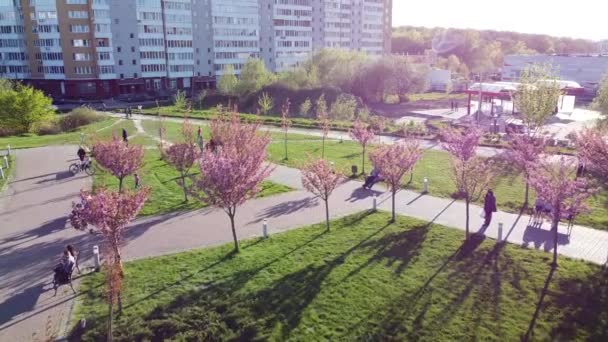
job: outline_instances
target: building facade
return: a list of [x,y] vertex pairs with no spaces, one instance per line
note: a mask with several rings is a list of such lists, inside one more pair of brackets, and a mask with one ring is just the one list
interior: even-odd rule
[[593,56],[583,55],[571,55],[567,56],[557,55],[510,55],[504,57],[504,63],[502,71],[502,80],[507,81],[518,81],[523,70],[533,64],[551,65],[562,81],[574,81],[581,85],[584,89],[584,95],[590,96],[594,96],[603,77],[608,74],[608,56],[597,55]]
[[214,87],[216,77],[220,77],[230,65],[237,75],[249,58],[262,58],[270,70],[278,72],[298,67],[320,49],[329,48],[350,50],[379,55],[390,52],[392,0],[0,0],[0,77],[23,80],[56,98],[75,99],[102,99],[112,97],[169,94],[179,89],[196,90]]
[[600,54],[604,55],[608,55],[608,40],[604,40],[599,43],[600,45]]

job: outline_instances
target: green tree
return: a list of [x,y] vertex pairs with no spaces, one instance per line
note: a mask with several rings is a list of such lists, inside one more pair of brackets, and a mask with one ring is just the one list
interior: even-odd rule
[[174,106],[179,110],[185,110],[187,106],[187,99],[185,91],[180,90],[179,89],[174,97]]
[[304,117],[309,117],[310,113],[311,113],[312,105],[310,98],[306,98],[306,100],[300,105],[299,110],[301,116]]
[[202,109],[203,107],[203,103],[208,94],[208,92],[206,89],[202,89],[198,94],[197,96],[197,100],[199,107],[199,109]]
[[549,65],[532,65],[522,71],[516,93],[514,98],[515,106],[521,114],[522,119],[528,130],[529,135],[535,135],[546,123],[549,118],[555,113],[561,92],[561,88]]
[[261,115],[268,115],[272,109],[274,104],[273,98],[267,93],[265,92],[261,94],[261,95],[258,99],[258,101],[259,111]]
[[223,68],[223,74],[220,79],[218,83],[218,90],[221,94],[228,95],[233,95],[236,93],[236,89],[238,84],[238,81],[235,75],[235,71],[233,66],[230,64]]
[[24,133],[31,132],[34,126],[53,119],[55,112],[52,106],[52,100],[41,91],[28,86],[18,84],[13,87],[6,86],[5,83],[4,88],[0,88],[0,125],[18,133]]
[[608,75],[604,77],[604,78],[598,90],[597,96],[595,98],[593,103],[593,107],[599,111],[603,116],[602,123],[607,125],[608,121]]
[[262,60],[257,58],[249,58],[241,70],[240,79],[236,87],[236,92],[241,96],[258,91],[265,86],[270,84],[276,80],[276,76],[266,68],[266,66]]
[[357,108],[357,102],[356,98],[352,95],[348,94],[340,94],[336,100],[332,103],[330,110],[330,117],[335,120],[340,120],[347,121],[353,119]]

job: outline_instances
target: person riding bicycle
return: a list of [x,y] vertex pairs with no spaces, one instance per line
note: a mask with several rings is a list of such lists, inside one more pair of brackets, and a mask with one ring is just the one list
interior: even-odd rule
[[77,152],[78,157],[80,161],[80,166],[81,170],[84,169],[84,168],[86,164],[86,153],[85,149],[81,146],[80,146]]

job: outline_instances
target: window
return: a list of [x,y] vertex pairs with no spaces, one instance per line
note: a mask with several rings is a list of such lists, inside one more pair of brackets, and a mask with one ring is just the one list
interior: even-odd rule
[[121,47],[117,47],[117,52],[121,52]]
[[69,18],[76,19],[86,19],[89,17],[89,13],[86,11],[69,11],[68,14]]
[[88,33],[89,31],[89,26],[87,25],[70,25],[70,32],[75,33]]
[[74,39],[76,40],[72,40],[72,46],[75,47],[85,47],[89,46],[89,41],[85,39]]
[[114,66],[110,66],[112,65],[108,66],[99,66],[99,73],[102,74],[113,74],[114,72]]
[[133,45],[131,48],[131,52],[135,52],[135,48]]
[[98,52],[98,60],[110,60],[111,58],[110,52]]
[[134,34],[132,32],[130,35],[130,38],[134,38]]
[[66,4],[87,4],[87,0],[66,0]]
[[74,53],[73,56],[73,60],[76,61],[89,61],[91,58],[89,53]]
[[121,60],[117,61],[119,62],[119,65],[123,65],[123,61]]
[[137,65],[137,62],[134,58],[132,61],[132,65]]
[[75,74],[78,74],[82,75],[87,74],[92,74],[93,72],[93,70],[91,66],[79,66],[74,68]]

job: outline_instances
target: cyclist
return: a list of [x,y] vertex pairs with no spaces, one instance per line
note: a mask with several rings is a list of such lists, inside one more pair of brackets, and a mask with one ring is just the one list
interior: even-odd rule
[[81,170],[83,170],[85,165],[86,152],[82,146],[79,146],[79,148],[77,152],[78,157],[80,161],[80,166]]

